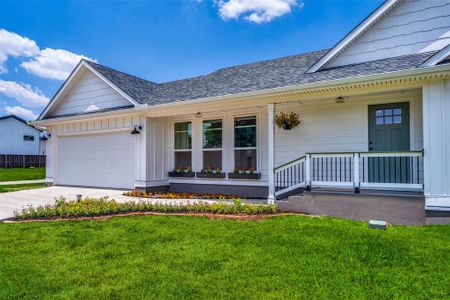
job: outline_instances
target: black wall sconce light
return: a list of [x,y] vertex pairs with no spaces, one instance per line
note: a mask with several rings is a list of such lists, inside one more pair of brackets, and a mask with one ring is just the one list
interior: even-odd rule
[[130,133],[133,135],[140,134],[140,130],[141,131],[143,127],[140,125],[134,125],[133,131]]
[[335,101],[337,104],[341,104],[345,102],[346,99],[344,98],[346,97],[340,96],[336,98]]

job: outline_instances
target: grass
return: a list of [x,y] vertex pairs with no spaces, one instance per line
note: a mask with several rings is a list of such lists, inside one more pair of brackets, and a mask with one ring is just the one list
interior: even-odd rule
[[11,185],[0,185],[0,193],[13,192],[23,190],[34,189],[41,188],[45,187],[45,183],[32,183],[34,184],[29,184]]
[[45,168],[9,168],[11,169],[5,168],[0,168],[0,182],[9,181],[31,180],[44,179],[45,177]]
[[0,224],[0,299],[35,298],[105,299],[109,298],[198,299],[224,298],[229,299],[332,298],[374,299],[383,298],[450,298],[450,226],[394,227],[384,231],[367,229],[367,223],[331,218],[314,218],[294,216],[274,217],[259,221],[210,220],[203,217],[159,216],[140,217],[114,218],[101,221],[77,221],[34,223]]

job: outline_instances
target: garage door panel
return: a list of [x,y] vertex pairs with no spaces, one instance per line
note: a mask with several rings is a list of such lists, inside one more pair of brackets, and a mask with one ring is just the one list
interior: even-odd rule
[[127,133],[123,133],[62,137],[59,139],[58,170],[57,183],[65,185],[73,185],[124,188],[132,188],[134,184],[135,162],[135,137]]

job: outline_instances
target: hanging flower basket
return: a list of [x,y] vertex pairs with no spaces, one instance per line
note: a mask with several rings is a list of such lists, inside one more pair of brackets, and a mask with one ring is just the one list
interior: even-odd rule
[[285,130],[290,130],[296,128],[300,125],[301,121],[299,117],[299,114],[293,112],[287,113],[281,112],[275,116],[275,123],[277,127]]

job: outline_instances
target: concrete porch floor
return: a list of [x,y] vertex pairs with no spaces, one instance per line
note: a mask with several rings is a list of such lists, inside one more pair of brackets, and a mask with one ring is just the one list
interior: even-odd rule
[[373,219],[386,221],[391,224],[413,225],[436,224],[450,224],[450,217],[431,217],[424,211],[424,196],[419,194],[403,194],[399,193],[385,194],[378,192],[363,192],[360,194],[355,194],[348,192],[310,191],[312,192],[304,192],[303,195],[291,196],[285,201],[279,201],[278,204],[281,209],[304,212],[309,214],[320,215],[325,215],[357,220],[368,221]]

